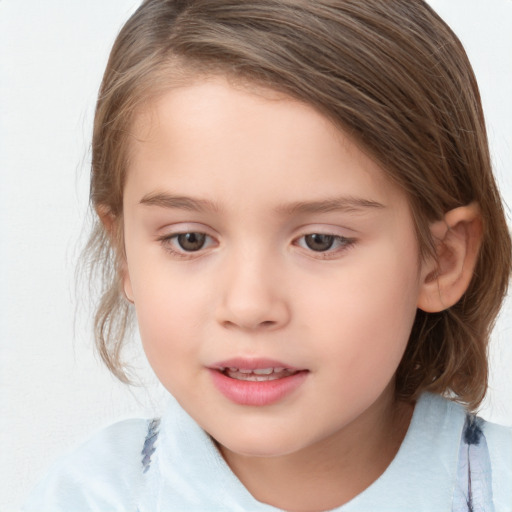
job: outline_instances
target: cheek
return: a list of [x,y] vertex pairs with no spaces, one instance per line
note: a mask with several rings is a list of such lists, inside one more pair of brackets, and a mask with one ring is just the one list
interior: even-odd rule
[[304,327],[323,344],[325,357],[332,360],[339,367],[341,372],[353,377],[347,381],[359,382],[369,379],[385,380],[392,377],[401,359],[407,343],[415,316],[419,280],[415,254],[410,258],[401,259],[395,251],[381,251],[377,257],[361,261],[359,265],[350,265],[350,271],[340,273],[338,277],[326,283],[326,293],[319,295],[303,307],[308,321],[304,323]]
[[137,320],[143,346],[150,365],[165,386],[169,387],[170,376],[179,381],[186,371],[193,369],[200,343],[203,336],[202,319],[205,315],[205,291],[184,278],[169,271],[169,267],[147,264],[132,273],[132,283],[134,291]]

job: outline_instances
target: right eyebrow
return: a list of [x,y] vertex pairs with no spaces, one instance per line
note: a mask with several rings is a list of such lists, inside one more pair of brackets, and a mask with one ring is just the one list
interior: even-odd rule
[[169,194],[167,193],[151,193],[146,195],[140,200],[139,204],[174,209],[180,209],[192,211],[207,212],[218,212],[219,208],[217,204],[209,200]]

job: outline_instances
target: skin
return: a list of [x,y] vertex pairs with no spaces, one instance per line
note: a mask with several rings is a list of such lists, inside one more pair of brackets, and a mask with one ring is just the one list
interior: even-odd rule
[[[432,288],[431,267],[421,262],[412,218],[406,196],[358,146],[311,107],[269,91],[238,87],[219,77],[167,91],[140,114],[134,126],[123,208],[126,261],[124,284],[126,296],[134,302],[145,353],[158,378],[197,422],[213,437],[228,464],[246,487],[259,500],[287,510],[326,510],[347,502],[378,478],[394,458],[407,429],[414,406],[397,402],[393,397],[394,375],[406,346],[416,311]],[[238,405],[229,400],[213,385],[209,366],[232,357],[275,359],[308,372],[301,386],[278,402],[263,406]],[[307,245],[305,235],[316,233],[336,236],[331,250],[314,251]],[[188,252],[179,245],[178,233],[206,233],[204,247]]]

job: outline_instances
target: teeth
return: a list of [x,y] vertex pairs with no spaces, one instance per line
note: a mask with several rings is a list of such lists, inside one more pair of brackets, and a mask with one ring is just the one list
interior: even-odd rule
[[270,380],[274,380],[267,377],[259,375],[259,376],[254,374],[248,375],[246,374],[242,380],[252,381],[261,382]]
[[230,367],[226,368],[222,367],[219,371],[224,371],[237,372],[245,374],[249,374],[253,373],[259,375],[269,375],[273,373],[279,373],[285,371],[290,371],[283,367],[270,368],[254,369],[253,370],[249,369],[241,369],[234,367]]
[[236,374],[227,374],[231,377],[238,380],[261,382],[278,379],[279,377],[272,375],[271,376],[257,375],[253,373],[247,374],[240,373]]
[[[272,368],[267,368],[265,369],[257,369],[253,370],[253,373],[257,375],[269,375],[274,371],[276,371]],[[242,373],[244,373],[243,370]]]
[[222,369],[227,376],[234,379],[240,380],[262,382],[264,381],[275,380],[292,375],[297,372],[283,367],[271,368],[264,368],[251,370],[234,368],[235,367],[230,367]]

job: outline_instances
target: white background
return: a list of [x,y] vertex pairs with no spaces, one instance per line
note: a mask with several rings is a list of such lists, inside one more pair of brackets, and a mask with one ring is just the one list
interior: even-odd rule
[[[122,23],[139,3],[134,0],[44,0],[0,0],[0,511],[17,510],[29,489],[57,456],[108,423],[124,417],[155,414],[161,404],[161,392],[154,383],[147,383],[148,389],[130,389],[116,382],[93,354],[87,301],[76,300],[74,271],[77,257],[87,234],[87,217],[89,148],[94,101],[111,44]],[[512,0],[434,0],[430,1],[463,40],[480,82],[496,172],[506,199],[512,205]],[[491,392],[481,414],[486,418],[512,426],[512,338],[511,303],[510,299],[493,334]]]

